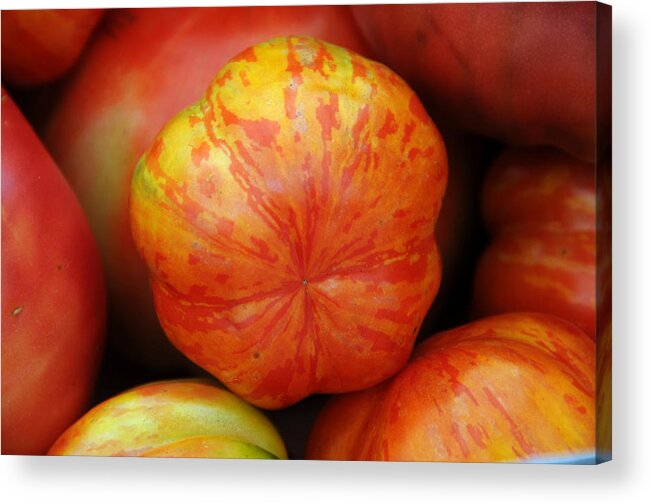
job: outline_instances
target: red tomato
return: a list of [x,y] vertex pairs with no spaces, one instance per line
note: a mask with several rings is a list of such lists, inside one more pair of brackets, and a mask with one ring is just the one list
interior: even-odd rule
[[63,10],[2,10],[2,69],[3,79],[18,86],[35,86],[50,82],[61,77],[70,69],[80,56],[92,32],[104,13],[103,9],[67,9]]
[[99,256],[88,225],[73,192],[16,106],[3,89],[2,100],[2,454],[43,454],[57,437],[84,411],[91,393],[99,362],[105,326],[105,293]]
[[306,449],[307,458],[339,460],[445,461],[473,462],[488,461],[510,461],[581,454],[594,456],[595,430],[594,395],[594,342],[575,326],[555,317],[540,314],[507,314],[488,318],[433,336],[417,347],[408,366],[393,378],[371,389],[332,398],[325,406],[314,425]]
[[233,394],[207,380],[174,380],[151,383],[128,390],[96,406],[63,433],[49,451],[48,455],[126,456],[283,459],[288,457],[283,442],[273,425],[262,413]]
[[248,46],[273,36],[293,34],[303,34],[326,38],[341,45],[364,52],[364,45],[348,10],[342,7],[256,7],[252,8],[179,9],[139,9],[111,12],[104,31],[98,33],[79,70],[67,89],[48,128],[46,143],[73,186],[88,216],[99,245],[105,266],[113,319],[116,324],[117,344],[125,354],[150,367],[169,368],[179,361],[178,354],[166,340],[156,319],[145,269],[133,244],[129,225],[128,200],[131,177],[138,159],[167,121],[182,108],[196,100],[219,69],[228,59]]
[[[373,5],[353,7],[356,20],[379,59],[404,77],[434,109],[434,119],[449,120],[471,131],[493,137],[513,145],[552,144],[582,159],[594,161],[596,149],[596,129],[606,132],[610,129],[609,106],[610,88],[606,54],[610,37],[609,13],[598,9],[594,3],[576,2],[557,2],[414,5]],[[597,68],[597,32],[604,62]],[[600,77],[600,92],[597,96],[597,69]]]
[[483,215],[493,238],[480,260],[476,272],[474,290],[474,306],[477,314],[483,315],[516,311],[537,311],[552,314],[574,322],[594,339],[596,328],[596,182],[594,165],[578,161],[550,148],[507,149],[496,161],[485,180],[483,199]]
[[132,185],[131,216],[135,241],[149,269],[158,315],[168,336],[181,351],[245,399],[264,408],[283,408],[315,392],[342,392],[369,387],[395,373],[406,363],[424,316],[436,294],[442,272],[434,232],[447,178],[447,165],[443,140],[413,91],[390,69],[342,48],[311,38],[276,38],[243,51],[219,71],[203,98],[170,121],[140,160]]

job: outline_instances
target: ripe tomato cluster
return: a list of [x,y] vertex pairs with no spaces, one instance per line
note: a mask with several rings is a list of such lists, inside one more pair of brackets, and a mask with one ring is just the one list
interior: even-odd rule
[[520,461],[607,457],[610,449],[610,243],[608,38],[611,14],[592,3],[261,7],[2,12],[2,453],[18,454],[436,461]]

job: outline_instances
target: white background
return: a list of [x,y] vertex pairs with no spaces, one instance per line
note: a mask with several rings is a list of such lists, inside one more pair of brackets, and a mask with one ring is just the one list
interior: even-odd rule
[[[650,103],[651,17],[645,0],[613,0],[614,153],[613,174],[614,223],[613,248],[614,260],[614,461],[600,466],[558,466],[366,463],[284,462],[193,460],[156,460],[93,458],[0,457],[0,497],[6,504],[30,501],[114,503],[141,500],[149,502],[310,502],[417,502],[522,502],[531,503],[600,502],[624,503],[651,502],[650,438],[651,366],[651,305],[649,292],[651,252],[649,237],[651,212],[651,166],[648,153],[651,146]],[[102,1],[52,2],[12,1],[0,0],[1,8],[114,6]],[[116,2],[118,6],[180,5],[179,1]],[[192,5],[217,4],[193,1]]]

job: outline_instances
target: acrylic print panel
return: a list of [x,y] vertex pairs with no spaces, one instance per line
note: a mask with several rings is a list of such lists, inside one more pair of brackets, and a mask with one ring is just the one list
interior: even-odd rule
[[611,209],[610,7],[597,2],[58,10],[2,12],[2,179],[2,454],[357,460],[592,463],[611,459]]

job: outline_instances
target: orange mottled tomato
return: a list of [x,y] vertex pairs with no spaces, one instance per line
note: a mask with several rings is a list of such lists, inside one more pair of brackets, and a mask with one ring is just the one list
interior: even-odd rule
[[475,462],[486,461],[511,461],[573,455],[594,456],[595,430],[594,342],[575,326],[555,317],[539,314],[504,314],[477,321],[433,336],[417,347],[408,366],[393,378],[371,389],[331,398],[319,415],[308,440],[306,454],[309,459]]
[[134,388],[105,401],[92,409],[64,432],[49,450],[48,455],[133,456],[152,457],[252,458],[277,459],[287,458],[283,442],[273,425],[262,413],[241,399],[208,380],[195,379],[154,382]]
[[2,77],[12,84],[23,86],[34,86],[47,83],[61,77],[70,69],[80,56],[92,32],[104,13],[103,9],[67,9],[63,10],[2,10]]
[[54,440],[87,408],[97,372],[104,339],[106,313],[104,284],[98,251],[87,222],[72,190],[15,104],[3,89],[2,94],[2,344],[2,454],[44,454]]
[[521,148],[505,150],[491,168],[485,181],[482,205],[484,219],[493,238],[480,260],[476,271],[473,303],[477,314],[483,315],[515,311],[536,311],[553,314],[574,322],[594,339],[596,322],[596,184],[594,164],[580,162],[552,148]]
[[367,388],[394,374],[406,363],[422,320],[437,291],[442,268],[433,233],[447,179],[446,153],[438,131],[412,90],[391,70],[345,49],[307,37],[278,38],[246,49],[220,70],[202,99],[171,120],[139,162],[132,184],[131,217],[135,241],[149,269],[158,316],[169,338],[182,352],[251,403],[267,408],[283,408],[315,392],[341,392]]
[[151,368],[168,370],[180,366],[179,354],[167,341],[157,321],[146,272],[133,243],[129,222],[128,199],[132,175],[139,158],[150,145],[159,131],[178,111],[199,99],[218,70],[233,56],[248,46],[276,36],[300,34],[323,38],[357,51],[365,52],[365,46],[349,11],[343,6],[287,7],[266,7],[165,9],[130,9],[110,11],[102,28],[94,38],[77,72],[66,86],[47,129],[46,143],[80,199],[99,245],[106,272],[113,328],[110,341],[126,356],[141,365]]

